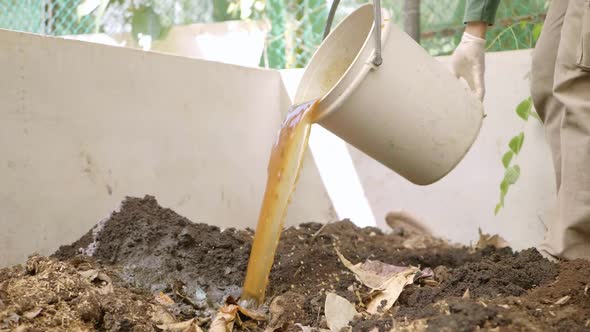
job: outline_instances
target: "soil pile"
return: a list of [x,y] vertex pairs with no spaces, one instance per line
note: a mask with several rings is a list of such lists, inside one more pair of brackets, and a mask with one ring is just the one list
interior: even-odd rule
[[[394,229],[387,234],[376,228],[358,228],[349,220],[329,224],[307,223],[286,229],[282,235],[271,276],[266,304],[262,309],[267,315],[266,321],[237,325],[235,329],[287,331],[302,331],[308,327],[328,329],[325,307],[326,293],[335,293],[349,302],[360,314],[350,321],[349,328],[355,331],[466,331],[483,330],[506,331],[589,331],[590,305],[590,262],[581,260],[556,264],[545,260],[534,248],[516,253],[508,248],[498,249],[487,247],[480,250],[456,246],[402,229]],[[64,312],[72,313],[72,322],[84,328],[118,331],[127,330],[125,326],[137,326],[136,330],[158,329],[156,320],[162,321],[161,306],[177,322],[195,319],[204,330],[209,328],[216,312],[226,301],[239,297],[253,237],[253,230],[220,229],[206,224],[194,223],[170,210],[159,206],[154,197],[127,198],[118,210],[73,244],[61,247],[52,258],[32,257],[53,264],[66,274],[49,277],[55,284],[32,284],[16,292],[12,285],[28,282],[38,274],[31,275],[25,266],[0,271],[0,313],[0,324],[24,325],[44,329],[49,326],[49,316],[53,320]],[[391,310],[377,315],[366,315],[367,300],[376,295],[338,258],[337,250],[354,264],[369,260],[402,267],[411,266],[434,271],[433,276],[416,280],[405,287]],[[46,309],[29,319],[39,306],[19,304],[15,298],[28,298],[33,303],[48,304],[46,289],[56,289],[58,280],[73,280],[70,299],[51,304],[51,313]],[[104,281],[98,277],[89,281],[87,274],[80,274],[80,269],[100,271],[112,281],[113,293],[101,294]],[[99,314],[84,320],[75,303],[89,301]],[[135,303],[113,313],[108,298],[121,303]]]

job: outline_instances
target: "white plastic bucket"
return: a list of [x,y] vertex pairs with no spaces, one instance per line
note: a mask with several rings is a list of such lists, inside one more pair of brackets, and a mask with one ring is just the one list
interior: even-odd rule
[[382,64],[376,68],[372,63],[375,48],[374,35],[374,6],[366,3],[347,16],[326,38],[312,57],[299,84],[295,97],[295,103],[321,98],[318,108],[318,123],[347,142],[415,184],[424,185],[434,183],[450,172],[463,158],[477,137],[483,120],[483,107],[480,101],[468,91],[465,85],[451,74],[449,70],[389,20],[388,11],[382,10]]

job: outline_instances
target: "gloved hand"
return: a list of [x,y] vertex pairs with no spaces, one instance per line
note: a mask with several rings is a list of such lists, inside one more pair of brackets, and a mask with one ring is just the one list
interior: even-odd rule
[[480,38],[466,32],[464,32],[461,41],[453,53],[450,60],[450,65],[452,73],[458,78],[464,78],[473,92],[482,102],[485,94],[485,84],[484,80],[485,66],[485,39]]

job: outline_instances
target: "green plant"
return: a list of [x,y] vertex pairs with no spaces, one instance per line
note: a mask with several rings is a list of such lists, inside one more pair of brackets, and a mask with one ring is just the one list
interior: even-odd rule
[[163,39],[171,28],[172,22],[164,15],[160,15],[155,11],[153,6],[140,6],[132,9],[131,24],[132,29],[131,30],[132,36],[137,39],[142,35],[149,36],[154,40]]
[[[521,152],[525,137],[524,130],[523,130],[511,138],[508,144],[508,149],[503,155],[501,161],[504,168],[504,175],[500,185],[500,198],[494,209],[494,213],[496,216],[504,206],[506,196],[511,186],[517,182],[521,174],[521,169],[517,162],[517,158]],[[534,48],[540,36],[543,26],[543,22],[533,22],[524,20],[515,23],[501,30],[488,44],[486,51],[492,50],[496,45],[504,34],[511,34],[517,49],[524,48]],[[540,117],[533,109],[532,98],[529,96],[517,105],[515,112],[525,123],[532,117],[540,121]],[[522,30],[528,26],[529,35],[529,44],[520,46],[514,29],[519,26]],[[548,2],[544,2],[544,12],[548,7]]]
[[[173,25],[194,23],[193,18],[187,20],[186,13],[195,12],[195,0],[177,0],[166,2],[159,0],[144,0],[128,3],[123,0],[81,0],[76,10],[78,21],[91,16],[94,26],[94,33],[99,33],[104,24],[105,14],[108,7],[115,4],[126,7],[125,23],[130,24],[132,36],[137,40],[142,36],[149,36],[153,40],[164,39]],[[265,0],[213,0],[213,17],[215,21],[260,19],[264,16],[265,6]],[[179,12],[169,10],[172,2]]]
[[[495,208],[494,213],[497,214],[504,206],[505,199],[510,187],[516,183],[520,177],[521,171],[520,165],[517,164],[517,158],[521,152],[525,137],[524,130],[511,138],[508,144],[508,150],[503,155],[501,161],[505,171],[503,178],[500,184],[500,199]],[[540,121],[540,117],[533,109],[532,100],[530,96],[519,103],[514,112],[526,123],[531,117]]]
[[239,19],[243,20],[250,19],[258,19],[263,17],[266,4],[264,0],[226,0],[227,8],[227,16],[235,20]]

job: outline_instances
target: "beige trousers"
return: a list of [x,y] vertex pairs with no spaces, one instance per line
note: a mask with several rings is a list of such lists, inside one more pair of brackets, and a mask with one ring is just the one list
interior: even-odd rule
[[540,250],[554,256],[566,259],[583,258],[590,259],[590,0],[552,0],[550,5],[541,35],[533,54],[531,91],[534,105],[544,124],[547,139],[552,152],[557,189],[556,206],[552,217],[546,220],[547,231],[544,242],[539,246]]

